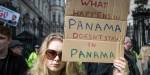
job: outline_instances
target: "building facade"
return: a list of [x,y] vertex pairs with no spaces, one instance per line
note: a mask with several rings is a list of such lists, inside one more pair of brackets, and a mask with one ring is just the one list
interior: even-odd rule
[[131,9],[130,14],[128,18],[128,33],[127,33],[133,40],[134,38],[135,45],[136,43],[138,48],[139,46],[139,49],[144,45],[150,44],[150,0],[131,0],[130,9],[130,11]]
[[9,27],[12,29],[13,33],[13,39],[17,39],[24,43],[25,47],[25,52],[23,53],[29,52],[33,50],[34,45],[38,44],[42,44],[41,43],[44,37],[50,33],[50,19],[49,8],[50,10],[49,5],[50,1],[48,0],[0,0],[0,4],[5,7],[14,11],[18,12],[20,15],[19,21],[17,25],[17,26],[13,27],[15,26],[9,26],[8,24],[8,28]]
[[65,4],[64,0],[50,0],[49,5],[50,3],[50,11],[49,9],[50,13],[50,28],[51,32],[59,32],[63,33],[64,31],[63,26],[64,28],[64,17],[65,9],[64,11],[65,5]]

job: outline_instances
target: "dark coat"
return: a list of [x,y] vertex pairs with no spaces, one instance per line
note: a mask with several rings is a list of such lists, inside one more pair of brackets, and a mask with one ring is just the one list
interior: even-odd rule
[[129,75],[140,75],[140,74],[137,64],[136,65],[137,60],[136,55],[131,51],[125,50],[125,55],[124,56],[127,61],[128,61],[129,71]]
[[1,59],[0,62],[0,75],[25,75],[27,71],[28,68],[24,58],[22,56],[16,55],[15,55],[11,52],[10,51],[5,59]]
[[113,68],[112,64],[107,64],[109,63],[105,64],[107,63],[84,63],[86,72],[87,72],[87,75],[112,75],[113,73]]

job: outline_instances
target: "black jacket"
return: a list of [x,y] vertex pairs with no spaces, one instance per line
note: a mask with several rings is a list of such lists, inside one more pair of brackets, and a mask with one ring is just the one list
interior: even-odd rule
[[130,70],[129,75],[140,75],[140,73],[136,63],[137,63],[137,59],[135,54],[133,52],[126,50],[125,49],[125,53],[124,56],[127,61],[128,61],[129,70],[129,72]]
[[5,59],[0,59],[0,75],[25,75],[27,71],[28,68],[24,58],[22,56],[16,55],[15,55],[11,52],[10,51]]
[[106,63],[108,64],[104,63],[84,63],[86,72],[87,72],[87,75],[112,75],[113,73],[113,69],[112,64]]

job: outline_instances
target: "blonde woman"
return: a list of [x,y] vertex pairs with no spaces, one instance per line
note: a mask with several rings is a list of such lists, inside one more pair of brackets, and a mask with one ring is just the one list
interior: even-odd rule
[[[34,75],[85,75],[85,73],[84,69],[80,68],[81,66],[77,64],[79,63],[73,62],[69,62],[71,63],[67,62],[67,63],[62,61],[61,62],[62,50],[63,38],[61,34],[57,33],[53,33],[55,34],[51,34],[46,37],[41,46],[40,51],[38,57],[37,63],[35,64],[29,73],[29,74]],[[125,63],[124,62],[120,62],[120,60],[116,60],[115,62],[114,60],[114,65],[116,68],[114,72],[114,75],[122,75],[123,69],[125,65]],[[123,58],[122,60],[124,60]],[[119,70],[116,70],[117,69]]]
[[79,70],[78,66],[75,62],[73,63],[74,62],[70,63],[62,62],[61,60],[62,52],[62,48],[63,38],[61,34],[57,33],[53,33],[53,34],[48,35],[43,42],[40,49],[39,55],[37,61],[37,62],[33,67],[29,73],[29,74],[34,75],[81,75],[85,74],[80,71]]

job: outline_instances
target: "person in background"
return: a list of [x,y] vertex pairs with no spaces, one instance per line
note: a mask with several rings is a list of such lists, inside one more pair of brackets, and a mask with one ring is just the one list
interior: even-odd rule
[[124,55],[125,58],[128,62],[129,74],[127,75],[140,75],[140,72],[138,67],[136,63],[137,63],[137,58],[135,53],[133,49],[132,41],[130,37],[125,37],[124,46],[125,50]]
[[[128,65],[127,66],[125,69],[125,71],[123,75],[140,75],[140,73],[136,63],[137,61],[136,55],[135,54],[132,49],[132,42],[130,38],[129,37],[125,37],[124,46],[125,51],[124,49],[125,53],[124,51],[124,60],[126,60]],[[85,68],[87,72],[87,75],[112,75],[114,73],[113,69],[115,69],[111,66],[113,66],[114,62],[113,64],[111,63],[106,63],[108,64],[104,63],[93,63],[89,62],[91,63],[85,63],[85,67],[87,68]],[[115,73],[114,75],[116,75]]]
[[150,55],[149,53],[148,65],[148,70],[147,75],[149,75],[150,73]]
[[[40,50],[37,62],[36,63],[33,67],[29,72],[30,75],[87,75],[85,70],[84,69],[83,67],[81,70],[80,66],[81,67],[77,62],[65,62],[61,60],[62,56],[62,50],[63,42],[63,38],[61,34],[57,33],[53,33],[53,34],[48,35],[43,42],[40,48]],[[125,60],[124,58],[120,58],[115,60],[114,61],[114,68],[112,69],[113,71],[113,75],[123,75],[125,66],[126,66]]]
[[14,13],[11,18],[11,20],[8,20],[8,23],[15,25],[17,24],[17,20],[16,22],[17,18],[17,17]]
[[21,41],[16,40],[12,40],[9,46],[10,50],[15,54],[17,55],[21,55],[22,56],[23,47],[23,43],[19,42]]
[[4,26],[0,25],[0,75],[26,75],[26,73],[28,69],[28,68],[24,62],[24,58],[23,60],[22,57],[18,56],[14,56],[14,55],[9,48],[8,48],[11,41],[11,33],[10,29]]
[[141,60],[141,66],[143,74],[144,75],[148,75],[148,64],[150,60],[150,55],[149,57],[150,53],[149,55],[150,51],[150,45],[146,44],[148,45],[145,45],[141,47],[141,51],[140,54],[142,59]]
[[31,55],[30,53],[28,60],[27,58],[26,61],[28,65],[29,68],[32,68],[34,64],[37,60],[38,55],[39,51],[39,47],[41,47],[39,45],[35,45],[34,47],[35,49],[32,53],[31,51]]

